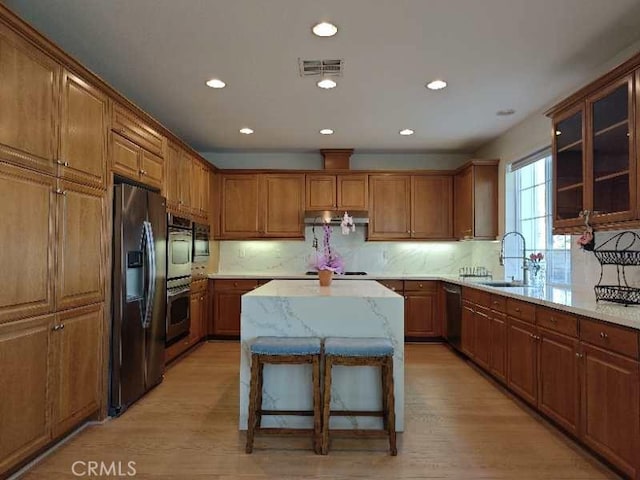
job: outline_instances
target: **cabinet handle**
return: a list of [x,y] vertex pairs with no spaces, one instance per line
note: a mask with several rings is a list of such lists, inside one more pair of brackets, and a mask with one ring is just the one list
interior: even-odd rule
[[55,191],[56,194],[63,195],[63,196],[66,195],[66,191],[63,190],[59,188],[58,187]]
[[147,171],[143,169],[142,169],[138,172],[142,175],[146,175],[147,173]]
[[412,232],[409,230],[408,229],[406,233],[410,234]]
[[57,160],[56,163],[61,166],[68,167],[69,165],[69,163],[65,161],[59,160]]
[[420,283],[418,286],[419,288],[423,288],[423,284]]
[[408,296],[405,295],[404,298],[407,299],[408,299]]
[[238,286],[238,282],[234,282],[233,284],[235,288],[236,287]]
[[63,322],[62,325],[61,323],[59,329],[62,330],[64,329],[65,325]]
[[52,327],[52,331],[58,331],[60,329],[60,325],[55,325]]
[[550,322],[555,323],[553,324],[557,323],[557,319],[556,318],[552,316],[551,318],[550,316]]
[[579,358],[583,358],[583,354],[579,353],[576,353],[576,357]]
[[521,312],[521,309],[519,308],[515,308],[515,311],[519,313]]
[[608,334],[604,332],[600,332],[600,336],[602,339],[606,339],[608,338]]

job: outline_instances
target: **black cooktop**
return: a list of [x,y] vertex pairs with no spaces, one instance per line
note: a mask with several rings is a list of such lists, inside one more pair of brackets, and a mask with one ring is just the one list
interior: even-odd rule
[[[348,271],[343,274],[345,275],[355,275],[362,276],[367,275],[367,272],[359,271]],[[306,275],[318,275],[318,272],[316,271],[308,271],[307,270]]]

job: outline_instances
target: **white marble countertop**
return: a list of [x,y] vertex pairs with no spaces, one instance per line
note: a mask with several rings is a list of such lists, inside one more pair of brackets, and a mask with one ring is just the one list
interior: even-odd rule
[[342,297],[365,298],[380,298],[399,297],[399,295],[374,280],[362,280],[362,277],[358,280],[346,282],[335,281],[329,286],[324,287],[320,286],[318,281],[309,281],[309,276],[304,280],[274,280],[256,289],[244,294],[244,296],[257,297]]
[[[387,280],[439,280],[461,285],[472,286],[476,288],[510,297],[588,317],[640,330],[640,306],[625,306],[607,302],[597,303],[593,290],[553,287],[538,288],[524,287],[495,287],[462,280],[456,275],[430,274],[417,275],[413,274],[398,274],[372,273],[365,277],[359,276],[340,276],[334,277],[334,283],[340,283],[344,280],[357,281],[382,279]],[[253,273],[230,272],[209,274],[210,279],[295,279],[314,280],[316,277],[294,272],[290,274],[257,272]],[[257,288],[254,292],[261,290]]]

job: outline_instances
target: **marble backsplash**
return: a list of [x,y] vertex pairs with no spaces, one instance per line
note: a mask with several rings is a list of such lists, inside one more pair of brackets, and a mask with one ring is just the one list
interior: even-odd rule
[[[495,241],[433,242],[365,242],[364,226],[356,226],[356,232],[342,236],[339,227],[334,227],[331,242],[332,248],[339,252],[345,260],[347,271],[365,271],[372,274],[457,274],[461,267],[476,266],[483,266],[493,273],[494,278],[502,278],[502,269],[498,262],[500,243]],[[219,261],[218,272],[223,273],[294,273],[307,271],[309,260],[314,252],[313,243],[314,234],[310,226],[305,229],[305,241],[273,241],[269,240],[235,241],[221,241],[219,247]],[[315,234],[321,249],[322,245],[322,227],[315,227]]]

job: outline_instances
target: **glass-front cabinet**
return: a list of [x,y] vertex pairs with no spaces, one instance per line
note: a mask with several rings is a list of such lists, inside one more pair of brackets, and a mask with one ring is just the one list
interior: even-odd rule
[[606,85],[561,111],[553,112],[554,198],[554,229],[565,231],[576,231],[584,222],[584,211],[590,212],[590,223],[603,225],[629,221],[637,218],[636,190],[637,186],[634,114],[634,75],[630,74]]

